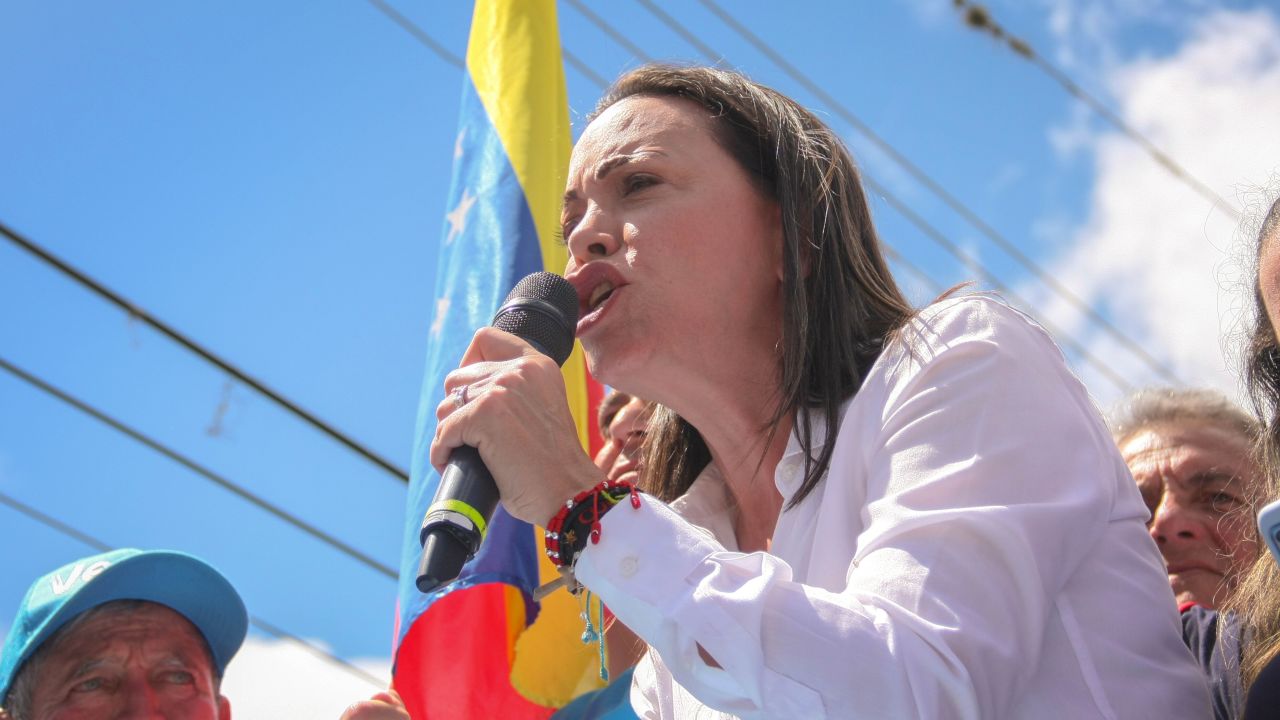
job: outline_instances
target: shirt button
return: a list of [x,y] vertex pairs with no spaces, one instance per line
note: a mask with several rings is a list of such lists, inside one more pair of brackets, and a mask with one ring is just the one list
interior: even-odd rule
[[636,557],[633,556],[629,556],[622,559],[618,570],[623,578],[629,578],[635,575],[638,570],[638,561]]

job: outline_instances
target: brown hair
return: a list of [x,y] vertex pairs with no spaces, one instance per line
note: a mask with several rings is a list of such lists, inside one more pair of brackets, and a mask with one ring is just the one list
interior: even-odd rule
[[[1262,503],[1280,499],[1280,347],[1261,294],[1261,277],[1254,285],[1255,325],[1249,338],[1245,361],[1245,379],[1252,405],[1262,424],[1261,435],[1256,447],[1256,456],[1267,484],[1266,492],[1258,493],[1252,512],[1256,515]],[[1280,653],[1280,568],[1270,553],[1263,552],[1225,603],[1224,610],[1235,613],[1240,620],[1242,647],[1241,674],[1246,691],[1266,665]],[[1264,248],[1280,239],[1280,198],[1271,205],[1261,225],[1257,243],[1257,254],[1260,258]]]
[[[827,437],[834,438],[838,429],[840,404],[856,392],[887,341],[914,313],[889,271],[875,231],[857,169],[846,147],[833,131],[795,101],[740,74],[718,68],[648,65],[624,74],[608,90],[591,117],[624,99],[636,95],[683,98],[709,110],[716,141],[736,160],[765,196],[779,204],[784,241],[783,266],[783,331],[779,348],[780,376],[776,404],[766,429],[771,435],[785,418],[795,412],[797,436],[805,455],[804,480],[789,505],[794,506],[812,491],[828,469],[834,447],[830,442],[813,454],[814,429],[808,413],[796,413],[801,407],[820,410]],[[645,458],[645,488],[668,501],[684,493],[711,458],[704,440],[693,426],[669,409],[660,408],[651,422]]]

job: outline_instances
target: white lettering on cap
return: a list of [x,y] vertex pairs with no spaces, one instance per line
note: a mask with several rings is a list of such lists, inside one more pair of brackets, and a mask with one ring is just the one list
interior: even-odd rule
[[82,562],[75,565],[65,580],[55,573],[51,578],[53,593],[60,596],[68,592],[76,585],[78,581],[89,582],[110,566],[110,562],[105,560],[96,562],[86,567]]

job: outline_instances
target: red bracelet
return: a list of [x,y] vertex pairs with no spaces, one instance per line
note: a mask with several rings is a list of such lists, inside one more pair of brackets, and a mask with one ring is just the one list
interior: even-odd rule
[[600,518],[623,498],[630,495],[632,507],[640,508],[639,492],[631,482],[605,480],[598,485],[579,493],[567,501],[546,526],[545,543],[546,553],[554,565],[561,567],[571,567],[578,554],[585,548],[588,535],[594,545],[600,539]]

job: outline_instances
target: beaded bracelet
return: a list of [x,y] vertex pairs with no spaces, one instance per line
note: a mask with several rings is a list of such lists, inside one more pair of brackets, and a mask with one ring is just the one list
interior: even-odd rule
[[545,544],[547,555],[555,566],[571,568],[576,557],[586,546],[588,536],[593,544],[598,543],[600,535],[600,518],[623,498],[630,496],[632,507],[640,508],[639,492],[630,482],[605,480],[598,485],[579,493],[569,500],[565,504],[546,526]]

